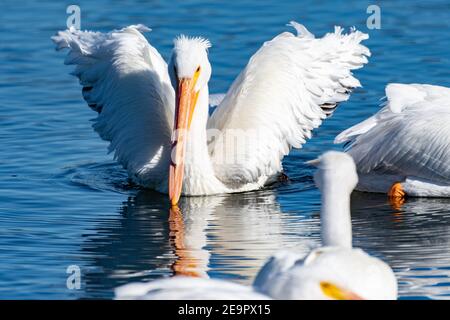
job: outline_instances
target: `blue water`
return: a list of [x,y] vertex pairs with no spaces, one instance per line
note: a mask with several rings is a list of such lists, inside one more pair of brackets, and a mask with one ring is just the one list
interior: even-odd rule
[[[216,278],[225,278],[248,284],[267,257],[282,246],[306,252],[310,247],[319,243],[319,223],[320,197],[312,181],[312,171],[302,163],[331,148],[341,148],[332,144],[333,137],[342,130],[375,112],[387,82],[417,82],[450,86],[450,5],[448,1],[378,1],[381,8],[381,30],[368,30],[365,23],[368,16],[366,9],[370,2],[362,1],[329,2],[325,1],[238,1],[147,1],[110,2],[104,1],[77,1],[81,8],[81,28],[104,31],[142,22],[154,29],[147,37],[167,60],[170,53],[173,38],[180,33],[209,37],[213,45],[209,52],[214,72],[210,86],[212,92],[224,92],[252,55],[264,41],[287,29],[284,25],[292,19],[301,22],[318,36],[330,31],[334,25],[353,26],[371,35],[366,44],[374,54],[366,67],[355,72],[365,88],[356,91],[314,135],[313,139],[300,151],[294,150],[283,162],[291,181],[266,190],[244,194],[184,199],[181,204],[184,220],[169,215],[166,196],[129,186],[125,173],[106,151],[107,143],[99,139],[88,121],[96,115],[85,105],[76,79],[67,74],[71,69],[63,65],[64,55],[54,51],[50,38],[56,31],[65,28],[67,1],[17,1],[3,0],[0,6],[0,258],[0,298],[55,299],[112,298],[114,287],[132,281],[148,280],[188,271]],[[409,199],[401,210],[391,209],[384,196],[355,193],[352,208],[355,244],[388,262],[394,269],[399,280],[401,298],[450,298],[450,201],[443,199]],[[81,268],[81,289],[68,289],[66,268],[75,264]]]

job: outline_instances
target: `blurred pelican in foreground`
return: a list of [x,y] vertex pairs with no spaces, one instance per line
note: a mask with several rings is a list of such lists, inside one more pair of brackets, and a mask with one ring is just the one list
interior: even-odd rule
[[226,95],[218,99],[214,96],[217,107],[210,117],[208,109],[211,102],[208,85],[211,73],[207,52],[211,42],[202,38],[181,36],[175,39],[173,52],[168,65],[141,33],[150,29],[140,25],[127,27],[121,30],[104,33],[73,30],[60,31],[53,39],[59,49],[70,48],[65,63],[77,65],[73,73],[81,81],[83,97],[98,114],[93,127],[101,137],[110,142],[110,151],[115,151],[115,157],[127,170],[130,176],[137,184],[169,194],[173,206],[178,202],[180,195],[205,195],[255,190],[275,181],[282,170],[282,160],[292,147],[300,148],[324,119],[331,115],[339,103],[348,99],[351,91],[361,83],[352,75],[352,70],[363,67],[370,53],[360,42],[368,38],[367,34],[354,30],[344,35],[340,27],[320,38],[316,38],[304,26],[291,21],[298,34],[284,32],[267,42],[252,56],[247,65],[232,84]]
[[339,134],[335,139],[335,143],[350,142],[347,152],[355,159],[360,179],[357,189],[361,191],[388,193],[394,203],[401,204],[405,196],[434,197],[450,197],[450,89],[445,87],[420,84],[389,84],[386,88],[387,103],[380,111],[373,116]]
[[350,196],[358,181],[355,164],[351,157],[345,153],[330,151],[309,163],[318,167],[314,180],[322,195],[321,214],[321,229],[322,247],[314,250],[304,259],[291,252],[281,252],[273,256],[260,272],[255,280],[254,286],[261,292],[279,299],[376,299],[397,299],[397,283],[394,273],[388,265],[379,259],[370,256],[362,250],[357,248],[352,248],[352,232],[350,208]]
[[283,299],[333,299],[338,300],[349,299],[353,300],[370,299],[397,299],[397,281],[390,267],[379,259],[372,257],[360,249],[352,248],[352,235],[350,211],[350,195],[358,180],[355,165],[351,157],[343,153],[331,151],[326,153],[312,163],[319,168],[314,178],[322,194],[321,225],[322,247],[314,250],[305,257],[295,252],[282,251],[271,257],[258,274],[252,287],[235,284],[226,281],[185,277],[177,277],[145,283],[133,283],[117,288],[115,292],[117,299]]

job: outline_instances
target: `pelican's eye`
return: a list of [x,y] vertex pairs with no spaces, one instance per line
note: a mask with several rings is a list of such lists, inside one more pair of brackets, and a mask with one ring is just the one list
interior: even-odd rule
[[196,83],[199,77],[201,68],[200,67],[199,65],[195,72],[193,77],[194,81],[194,83]]

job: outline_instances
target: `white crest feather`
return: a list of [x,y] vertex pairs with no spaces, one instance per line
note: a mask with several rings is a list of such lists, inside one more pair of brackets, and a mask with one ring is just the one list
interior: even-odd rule
[[190,48],[193,45],[197,45],[201,47],[206,51],[212,46],[210,41],[208,39],[201,37],[191,37],[181,34],[181,35],[174,39],[174,49],[177,50],[182,50]]

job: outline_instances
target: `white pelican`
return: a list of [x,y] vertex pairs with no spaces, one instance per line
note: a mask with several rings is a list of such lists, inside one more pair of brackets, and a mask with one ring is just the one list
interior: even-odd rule
[[355,164],[351,157],[342,152],[330,151],[310,163],[318,167],[314,179],[322,194],[321,217],[321,235],[323,247],[314,250],[304,259],[292,252],[281,252],[273,256],[260,271],[254,282],[254,286],[258,291],[279,299],[350,299],[389,300],[397,298],[397,283],[394,273],[388,265],[379,259],[370,256],[362,250],[357,248],[352,248],[352,233],[350,209],[350,195],[358,181]]
[[339,134],[335,139],[335,143],[350,142],[347,152],[355,159],[360,179],[356,190],[372,192],[387,193],[395,206],[401,205],[405,196],[450,197],[450,89],[445,87],[421,84],[389,84],[386,88],[387,103],[380,111],[371,117]]
[[188,277],[184,276],[175,276],[175,277],[153,281],[146,283],[132,283],[121,286],[115,289],[115,299],[120,300],[262,300],[271,299],[268,296],[257,292],[254,288],[223,280]]
[[317,39],[304,26],[291,21],[298,34],[285,32],[266,42],[251,58],[210,117],[208,110],[209,91],[208,84],[212,70],[206,53],[211,44],[204,38],[181,36],[175,39],[173,52],[168,65],[154,47],[150,45],[141,32],[150,30],[142,25],[132,26],[111,33],[85,32],[72,29],[60,32],[52,38],[58,49],[70,48],[65,63],[77,65],[73,73],[81,81],[83,97],[91,108],[99,113],[93,127],[103,139],[110,141],[110,151],[115,151],[115,157],[126,169],[135,183],[169,194],[172,205],[177,203],[181,193],[188,195],[204,195],[255,190],[273,181],[282,170],[281,160],[293,146],[299,149],[312,132],[328,116],[332,114],[338,103],[347,100],[352,89],[361,85],[350,71],[364,66],[370,53],[360,42],[369,36],[353,29],[350,34],[343,34],[341,27],[336,27],[334,32]]
[[220,280],[177,277],[145,283],[130,284],[120,287],[115,291],[117,299],[257,299],[261,298],[292,299],[397,299],[397,281],[390,267],[379,259],[372,257],[360,249],[352,248],[352,236],[350,210],[350,195],[358,180],[355,164],[350,156],[344,153],[329,151],[313,162],[319,169],[315,176],[315,180],[322,193],[321,225],[322,247],[314,250],[305,257],[295,252],[281,251],[271,257],[258,274],[252,287],[235,284]]

